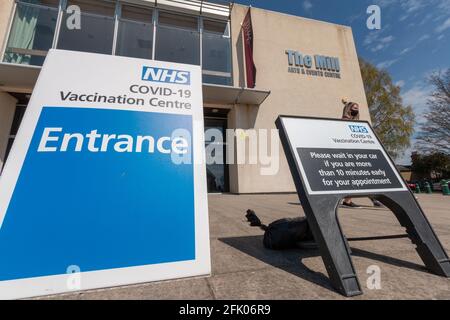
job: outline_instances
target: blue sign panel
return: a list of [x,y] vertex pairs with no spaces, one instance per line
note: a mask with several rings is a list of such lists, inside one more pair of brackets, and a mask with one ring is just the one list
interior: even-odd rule
[[[192,121],[190,115],[84,108],[71,108],[43,107],[0,232],[0,280],[34,277],[65,273],[68,265],[78,265],[82,271],[90,271],[195,259],[193,184],[193,164],[174,164],[170,159],[171,153],[161,153],[156,146],[158,139],[170,136],[175,129],[181,128],[192,132]],[[155,141],[152,153],[148,140],[142,143],[141,152],[136,152],[138,136],[152,136]],[[76,152],[77,143],[95,128],[98,136],[93,142],[84,138],[81,150]],[[108,148],[102,152],[101,148],[104,143],[104,135],[122,135],[122,139],[110,140]],[[73,135],[64,151],[60,150],[66,134]],[[116,148],[127,146],[132,145],[132,150],[117,152]],[[63,130],[53,131],[45,137],[46,128],[59,128]],[[48,151],[39,151],[40,144],[44,142]],[[165,150],[170,148],[170,141],[165,141]],[[125,135],[133,138],[132,143],[127,139]],[[92,152],[87,148],[90,141],[91,147]]]

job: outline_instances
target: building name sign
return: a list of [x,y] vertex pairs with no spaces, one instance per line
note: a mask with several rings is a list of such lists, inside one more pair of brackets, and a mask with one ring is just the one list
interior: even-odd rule
[[292,50],[285,50],[288,60],[288,73],[295,73],[310,76],[322,77],[339,79],[341,78],[340,69],[340,65],[339,58],[320,55],[305,55],[300,52]]

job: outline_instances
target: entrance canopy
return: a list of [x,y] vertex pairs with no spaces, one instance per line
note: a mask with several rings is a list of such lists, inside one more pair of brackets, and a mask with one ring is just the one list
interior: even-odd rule
[[0,90],[3,91],[14,92],[27,93],[31,93],[34,86],[36,82],[41,69],[41,67],[30,66],[26,66],[14,64],[4,63],[0,63]]
[[[260,105],[269,95],[271,91],[246,88],[211,84],[203,84],[203,98],[205,103],[218,104],[243,104]],[[41,67],[33,66],[28,66],[6,63],[0,63],[0,90],[10,92],[31,93],[39,75]]]
[[265,99],[270,95],[270,91],[261,90],[239,87],[234,87],[221,85],[207,84],[203,84],[203,98],[205,103],[222,104],[244,104],[259,105],[263,103]]

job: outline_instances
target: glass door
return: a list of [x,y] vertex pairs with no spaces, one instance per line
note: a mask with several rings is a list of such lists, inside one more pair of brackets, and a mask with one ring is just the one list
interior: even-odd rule
[[225,143],[227,120],[219,118],[211,118],[205,117],[205,142],[206,158],[207,162],[206,166],[207,174],[207,185],[208,193],[221,193],[229,191],[228,182],[228,168],[225,161],[226,159],[226,147]]

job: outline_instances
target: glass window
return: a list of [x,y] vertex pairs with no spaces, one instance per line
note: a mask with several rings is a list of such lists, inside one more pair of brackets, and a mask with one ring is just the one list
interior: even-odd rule
[[219,21],[203,19],[203,29],[204,31],[217,33],[227,37],[229,37],[228,23],[224,21]]
[[13,120],[7,145],[5,156],[5,162],[8,157],[9,153],[14,141],[23,117],[25,112],[26,106],[24,105],[17,105],[15,111]]
[[75,5],[79,7],[82,13],[91,13],[106,16],[113,17],[115,13],[115,4],[113,1],[93,0],[68,0],[67,4],[67,8],[72,5]]
[[231,46],[229,34],[228,23],[226,22],[207,20],[203,20],[202,55],[203,82],[226,85],[231,85]]
[[197,28],[197,18],[187,16],[170,14],[161,12],[158,19],[158,24],[156,38],[156,48],[155,57],[157,60],[200,65],[200,35]]
[[7,147],[6,146],[5,157],[5,161],[4,161],[5,163],[8,157],[14,141],[16,139],[14,138],[8,138]]
[[232,79],[230,74],[230,76],[226,75],[226,76],[211,75],[206,73],[204,69],[203,73],[202,78],[203,83],[213,84],[231,86],[232,84]]
[[148,59],[152,59],[153,30],[152,17],[152,10],[149,9],[123,5],[122,8],[122,15],[119,20],[119,24],[117,42],[117,48],[116,53],[117,55]]
[[25,112],[26,106],[24,105],[17,105],[15,111],[14,115],[13,120],[10,131],[10,136],[15,137],[15,136],[17,133],[22,120]]
[[39,5],[48,6],[57,8],[59,4],[59,0],[18,0],[17,2],[34,4]]
[[121,16],[121,18],[129,20],[137,21],[147,23],[151,23],[153,19],[152,16],[152,10],[148,8],[137,7],[133,6],[126,5],[122,5]]
[[198,19],[199,18],[190,16],[184,15],[175,14],[166,12],[159,12],[158,22],[160,25],[173,26],[190,29],[194,30],[198,30]]
[[72,0],[68,2],[68,6],[75,5],[79,6],[81,10],[80,22],[80,28],[74,27],[73,18],[73,12],[68,13],[67,10],[64,12],[57,47],[61,49],[90,52],[98,53],[111,54],[114,34],[114,21],[115,3],[104,1],[98,1],[94,2],[82,0]]
[[226,129],[227,121],[226,119],[212,119],[205,117],[205,124],[204,128],[205,132],[205,149],[211,151],[206,153],[206,161],[207,189],[209,193],[226,192],[228,191],[228,177],[227,166],[225,161],[226,157],[225,138],[224,134]]
[[18,2],[5,52],[4,59],[5,62],[33,65],[42,65],[48,50],[52,47],[58,13],[57,2],[48,0],[36,1],[30,1],[26,2]]

